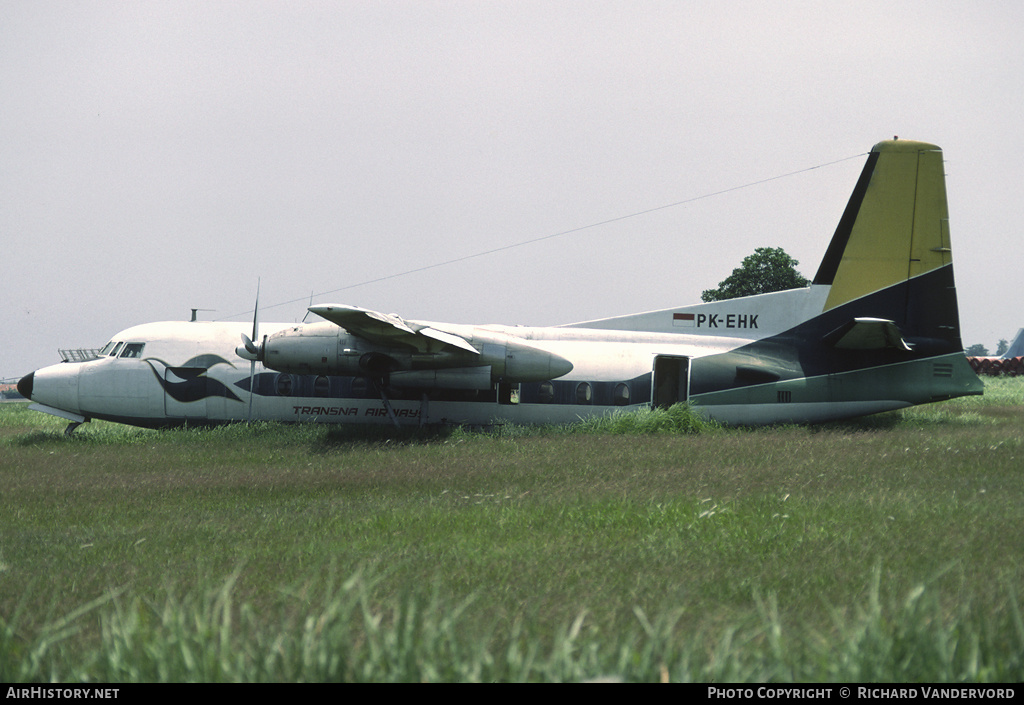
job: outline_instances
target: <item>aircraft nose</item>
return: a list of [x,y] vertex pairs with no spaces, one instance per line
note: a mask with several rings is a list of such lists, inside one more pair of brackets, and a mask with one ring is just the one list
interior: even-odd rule
[[79,413],[79,373],[82,366],[80,363],[61,363],[36,370],[19,381],[17,388],[22,394],[36,403],[74,413]]
[[35,372],[32,372],[22,378],[17,384],[17,390],[25,399],[31,399],[33,389]]

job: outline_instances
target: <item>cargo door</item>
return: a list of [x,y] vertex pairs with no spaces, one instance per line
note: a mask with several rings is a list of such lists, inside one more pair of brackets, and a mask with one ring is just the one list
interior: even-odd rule
[[685,403],[688,399],[690,358],[683,356],[657,355],[654,361],[652,387],[652,408],[667,408],[676,403]]

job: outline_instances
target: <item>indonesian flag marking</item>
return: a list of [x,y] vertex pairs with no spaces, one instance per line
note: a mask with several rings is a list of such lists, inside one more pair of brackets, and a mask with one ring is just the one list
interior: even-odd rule
[[673,326],[678,327],[695,327],[695,314],[691,313],[673,313]]

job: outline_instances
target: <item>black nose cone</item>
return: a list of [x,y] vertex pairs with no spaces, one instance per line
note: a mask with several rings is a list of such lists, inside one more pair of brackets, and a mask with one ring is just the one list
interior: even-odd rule
[[34,381],[34,372],[22,378],[17,384],[17,389],[20,394],[27,399],[31,399]]

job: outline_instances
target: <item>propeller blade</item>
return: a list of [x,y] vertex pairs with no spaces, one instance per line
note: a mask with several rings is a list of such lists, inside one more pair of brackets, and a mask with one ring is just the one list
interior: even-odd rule
[[[302,321],[303,324],[307,322],[306,320],[308,316],[311,311],[307,307],[307,311]],[[314,292],[311,291],[310,302],[309,306],[311,307],[313,306],[313,302]]]
[[[253,403],[255,396],[254,382],[256,362],[263,360],[263,344],[257,347],[253,341],[258,339],[258,310],[261,278],[258,278],[257,289],[254,311],[252,335],[251,340],[242,334],[243,347],[235,350],[239,356],[250,360],[249,393],[248,422],[251,423],[253,419]],[[246,354],[238,351],[243,350]]]
[[257,291],[254,309],[253,328],[252,336],[249,342],[258,339],[258,317],[259,297],[261,280],[258,277]]

